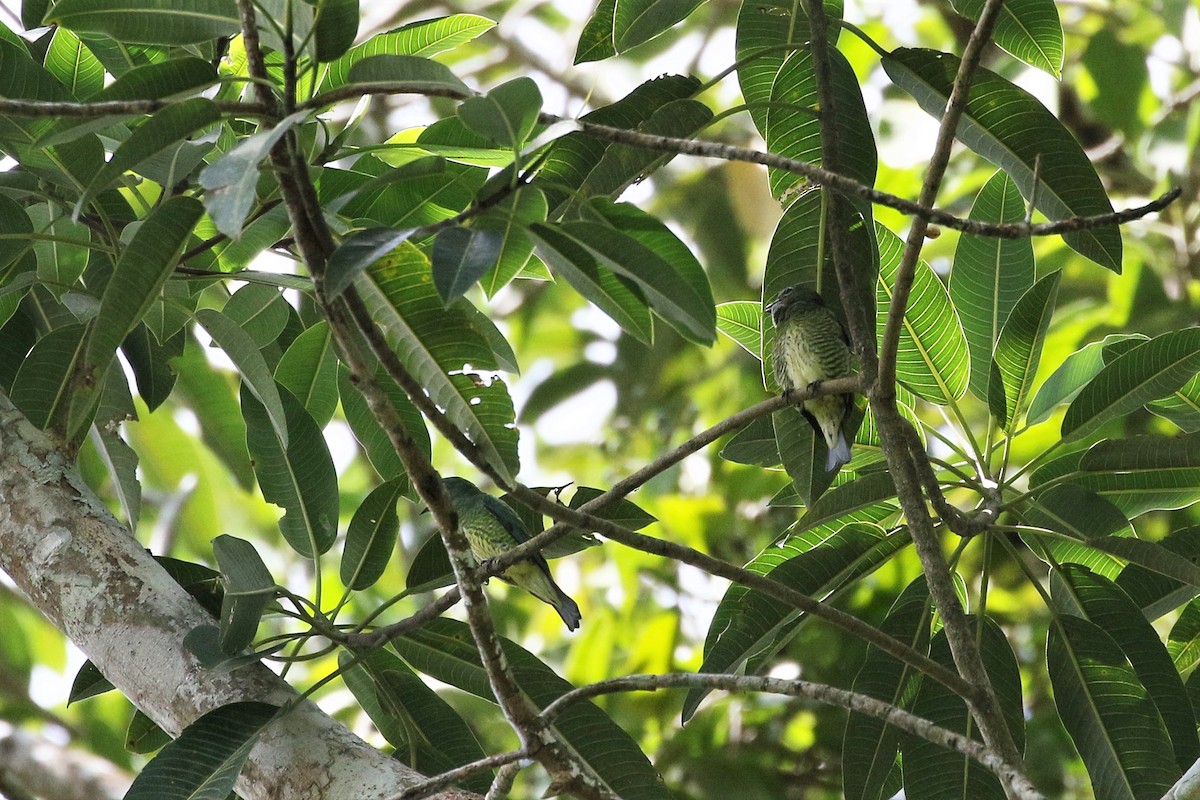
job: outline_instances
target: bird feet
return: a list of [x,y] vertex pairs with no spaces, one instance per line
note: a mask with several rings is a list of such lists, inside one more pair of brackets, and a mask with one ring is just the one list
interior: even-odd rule
[[[490,573],[495,562],[495,558],[488,558],[479,562],[477,568],[480,573]],[[483,579],[482,583],[485,584],[490,580],[490,576]]]
[[807,389],[810,394],[815,395],[819,390],[824,381],[823,379],[817,379],[808,384]]

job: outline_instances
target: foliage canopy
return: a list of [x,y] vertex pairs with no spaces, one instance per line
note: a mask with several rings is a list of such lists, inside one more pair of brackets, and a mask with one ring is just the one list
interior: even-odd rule
[[[185,647],[214,677],[281,662],[289,683],[359,730],[427,778],[475,763],[444,786],[617,798],[818,797],[1161,797],[1199,760],[1200,555],[1200,282],[1195,250],[1200,177],[1195,5],[969,0],[913,8],[910,28],[843,2],[601,0],[585,20],[556,5],[490,4],[474,10],[402,8],[380,33],[361,32],[358,0],[31,0],[20,5],[24,31],[0,34],[0,393],[55,444],[165,571],[212,615],[186,633]],[[134,711],[90,661],[76,675],[69,710],[46,711],[29,698],[35,665],[65,666],[61,646],[45,649],[48,624],[8,589],[0,594],[0,720],[66,720],[90,749],[139,774],[126,798],[226,797],[259,739],[301,696],[216,705],[171,741],[153,704]],[[853,459],[837,476],[824,471],[825,445],[773,384],[767,301],[797,283],[818,289],[850,330],[860,373],[824,391],[859,391]],[[505,496],[562,583],[583,609],[583,630],[568,636],[552,611],[524,593],[483,584],[507,565],[471,561],[437,475],[462,474]],[[541,40],[568,37],[574,66],[555,67]],[[0,567],[17,576],[8,535],[0,523]],[[250,798],[270,790],[244,777],[236,790]]]

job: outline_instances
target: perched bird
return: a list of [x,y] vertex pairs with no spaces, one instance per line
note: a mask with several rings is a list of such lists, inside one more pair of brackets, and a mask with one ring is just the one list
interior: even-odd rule
[[[796,390],[815,386],[825,380],[850,375],[850,354],[848,337],[844,328],[817,292],[799,285],[782,289],[774,301],[765,306],[764,311],[770,314],[776,331],[773,352],[774,368],[777,382],[787,395]],[[825,467],[828,472],[835,472],[851,459],[850,446],[846,436],[846,424],[853,405],[852,394],[822,395],[803,402],[801,410],[816,432],[823,436],[828,448]]]
[[[475,559],[481,563],[493,558],[531,538],[529,531],[514,511],[501,500],[483,492],[469,481],[456,477],[444,478],[444,484],[457,514],[460,527],[468,539]],[[578,605],[554,583],[545,556],[536,552],[530,559],[518,562],[501,573],[499,577],[506,582],[523,588],[555,609],[571,631],[580,625],[581,615]]]

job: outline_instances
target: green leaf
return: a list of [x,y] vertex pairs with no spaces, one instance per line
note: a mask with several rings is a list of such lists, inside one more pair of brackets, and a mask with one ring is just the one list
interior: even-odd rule
[[147,312],[166,282],[203,212],[201,204],[194,198],[176,195],[153,210],[138,228],[132,239],[125,247],[104,290],[99,314],[93,324],[87,355],[88,363],[98,369],[106,367],[121,343]]
[[[401,660],[388,651],[378,650],[364,656],[355,666],[348,666],[356,656],[344,651],[339,654],[339,664],[344,670],[345,682],[382,734],[395,749],[394,756],[425,774],[436,774],[482,759],[484,754],[474,734],[462,717]],[[476,792],[486,792],[491,783],[491,771],[483,771],[463,781],[461,787]]]
[[1200,526],[1191,526],[1174,531],[1160,541],[1147,543],[1154,549],[1138,562],[1133,562],[1117,577],[1116,582],[1144,611],[1147,619],[1155,620],[1200,595]]
[[1079,350],[1070,354],[1056,370],[1040,386],[1031,403],[1027,416],[1027,424],[1036,424],[1049,418],[1057,405],[1073,400],[1079,393],[1104,366],[1106,359],[1105,351],[1111,344],[1131,338],[1126,334],[1111,334],[1101,341],[1089,343]]
[[[895,762],[902,733],[873,716],[851,712],[848,717],[842,750],[843,792],[847,800],[877,800],[894,796],[901,788]],[[863,664],[854,679],[852,690],[899,707],[905,707],[910,703],[919,679],[912,668],[873,646],[869,646]],[[909,645],[918,652],[928,652],[932,609],[924,577],[919,577],[903,589],[880,626],[881,631]]]
[[716,326],[718,331],[724,334],[756,358],[760,358],[762,351],[762,324],[763,316],[761,303],[755,301],[734,301],[716,305]]
[[24,234],[33,234],[34,225],[26,209],[5,195],[0,194],[0,230],[13,237],[0,239],[0,285],[10,283],[13,275],[35,269],[33,262],[36,245],[32,245]]
[[274,598],[276,586],[270,572],[251,543],[236,537],[224,534],[213,539],[213,551],[222,575],[224,590],[220,621],[220,648],[227,656],[239,653],[253,642],[263,612]]
[[81,98],[88,97],[104,87],[104,69],[99,61],[75,34],[63,28],[59,28],[55,30],[46,53],[44,64],[45,68],[62,82],[73,96]]
[[[610,143],[604,147],[602,155],[588,173],[582,184],[575,188],[574,197],[602,197],[616,198],[628,187],[644,179],[670,160],[672,155],[620,143]],[[680,99],[671,101],[655,109],[637,127],[643,134],[688,138],[695,136],[713,120],[713,113],[707,106],[693,99]]]
[[1131,518],[1150,510],[1183,508],[1200,500],[1200,434],[1186,434],[1173,437],[1143,436],[1102,441],[1093,446],[1081,459],[1079,467],[1081,471],[1072,481],[1105,497]]
[[[383,480],[391,480],[405,476],[405,470],[387,434],[380,426],[359,390],[350,382],[348,370],[339,367],[338,376],[339,395],[348,424],[374,469]],[[383,371],[382,367],[377,367],[375,377],[393,408],[404,422],[407,431],[414,439],[426,458],[430,458],[430,439],[423,417],[400,387]]]
[[277,365],[274,376],[276,381],[297,398],[313,418],[319,428],[323,428],[328,424],[336,410],[338,401],[337,376],[337,361],[328,323],[322,320],[295,338]]
[[419,21],[372,37],[367,41],[352,48],[330,65],[320,88],[324,91],[334,89],[347,83],[350,68],[359,61],[375,55],[395,55],[430,56],[451,50],[476,38],[495,26],[494,22],[481,16],[469,14],[454,14],[448,16]]
[[[614,502],[610,502],[601,508],[590,513],[595,516],[635,531],[640,530],[657,521],[657,518],[645,511],[630,500],[622,498]],[[577,509],[603,493],[601,489],[579,485],[568,504],[571,509]],[[544,551],[548,558],[556,557],[557,546],[552,545]],[[570,553],[560,553],[565,556]]]
[[601,264],[596,256],[575,239],[565,234],[559,225],[534,224],[530,226],[529,233],[539,257],[556,273],[562,276],[583,297],[595,305],[617,323],[623,330],[647,345],[653,341],[653,323],[649,308],[638,286],[631,280],[617,274]]
[[[32,241],[32,250],[37,259],[37,278],[47,284],[46,288],[60,298],[73,289],[89,264],[91,233],[86,226],[58,213],[49,207],[40,204],[29,208],[40,232],[61,239],[52,241]],[[8,264],[28,253],[30,240],[11,239],[0,241],[0,275]],[[25,223],[28,219],[23,212],[21,217],[12,216],[13,227],[8,227],[9,220],[0,219],[0,225],[5,234],[25,233]],[[12,273],[21,271],[19,266]]]
[[[350,192],[325,206],[331,210],[340,209],[345,216],[358,218],[395,229],[418,227],[453,217],[473,201],[486,176],[486,170],[461,164],[449,163],[440,158],[424,158],[390,171],[382,161],[365,156],[356,161],[355,167],[383,173],[373,178],[361,173],[342,173],[361,183]],[[323,186],[338,173],[326,170],[322,182]]]
[[371,228],[356,232],[344,240],[329,258],[324,278],[325,291],[328,298],[332,299],[338,297],[353,281],[355,277],[373,263],[397,247],[413,233],[415,229],[399,230],[388,228]]
[[441,231],[435,238],[431,256],[432,273],[434,285],[444,302],[448,304],[460,297],[486,273],[496,266],[502,244],[500,237],[492,231],[457,226]]
[[495,265],[480,281],[485,293],[489,298],[493,297],[512,280],[520,275],[531,262],[534,250],[534,244],[528,230],[529,224],[546,221],[548,213],[548,205],[544,193],[533,187],[526,187],[503,201],[495,208],[476,219],[476,228],[494,232],[500,236],[500,252]]
[[1147,404],[1147,409],[1157,415],[1169,420],[1185,432],[1200,432],[1200,375],[1199,373],[1172,394]]
[[[961,320],[969,348],[971,368],[969,386],[976,397],[986,401],[988,397],[989,368],[993,352],[1003,327],[1019,298],[1034,282],[1035,268],[1032,244],[1029,239],[1006,239],[963,234],[959,238],[949,285],[949,293]],[[1014,183],[1004,172],[998,170],[981,189],[972,207],[969,219],[997,223],[1020,222],[1024,217],[1024,203]]]
[[[666,800],[669,795],[659,776],[633,739],[593,703],[583,702],[569,707],[551,723],[551,729],[594,775],[602,788],[625,800]],[[421,672],[492,702],[494,697],[469,630],[465,623],[439,617],[417,631],[394,640],[392,646],[402,658]],[[517,683],[536,707],[542,708],[574,687],[527,650],[501,637],[500,643]]]
[[422,591],[431,591],[455,583],[452,566],[441,536],[435,532],[426,539],[410,564],[405,583],[406,589],[411,593]]
[[141,125],[116,149],[111,158],[97,174],[75,205],[75,217],[79,215],[97,193],[108,188],[124,173],[194,133],[217,122],[220,118],[220,112],[213,102],[205,98],[194,98],[169,105],[152,116]]
[[818,436],[799,410],[795,408],[786,408],[772,414],[777,447],[784,467],[801,502],[807,506],[811,505],[830,487],[835,475],[825,469],[827,446],[822,435]]
[[1074,484],[1061,484],[1035,496],[1021,510],[1021,515],[1029,524],[1046,528],[1083,541],[1097,540],[1130,530],[1129,521],[1117,507],[1095,493]]
[[[554,219],[560,206],[570,205],[592,194],[615,196],[654,167],[667,161],[670,157],[623,145],[609,144],[580,132],[572,132],[555,140],[537,177],[537,183],[547,194]],[[691,99],[701,88],[700,80],[690,76],[666,75],[643,83],[622,99],[584,115],[581,121],[640,131],[656,135],[691,137],[711,119],[711,111]]]
[[837,291],[837,280],[832,265],[832,261],[827,255],[828,246],[826,242],[827,210],[826,194],[815,190],[802,193],[786,207],[773,233],[767,257],[762,296],[764,305],[772,301],[784,287],[798,285],[806,286],[819,293],[840,319],[846,319]]
[[687,339],[702,344],[711,344],[715,337],[716,320],[714,303],[706,275],[688,248],[659,221],[628,204],[610,204],[597,206],[610,225],[591,222],[571,222],[562,224],[557,228],[582,246],[603,265],[619,275],[634,281],[648,299],[652,309]]
[[37,427],[47,429],[64,421],[73,401],[72,381],[84,356],[87,340],[83,325],[69,325],[50,332],[37,340],[32,349],[20,364],[10,392],[11,401]]
[[120,346],[136,379],[139,395],[146,403],[148,410],[153,411],[166,400],[175,384],[176,375],[168,360],[182,354],[184,346],[184,337],[182,333],[178,333],[160,345],[143,323],[134,329]]
[[[991,71],[981,68],[976,71],[966,109],[956,134],[960,141],[1007,173],[1027,198],[1034,195],[1036,207],[1052,220],[1112,213],[1112,206],[1090,160],[1062,123],[1033,96]],[[881,58],[885,70],[894,82],[911,95],[926,112],[938,119],[943,113],[960,63],[958,57],[926,49],[900,48]],[[1120,273],[1122,248],[1119,227],[1111,225],[1063,235],[1068,246],[1099,264]]]
[[[1003,328],[994,349],[992,379],[988,383],[989,403],[1004,429],[1011,431],[1026,403],[1040,359],[1042,346],[1055,306],[1061,271],[1056,271],[1045,276],[1026,291],[1017,302]],[[1003,407],[1002,417],[998,412]]]
[[279,442],[286,448],[290,442],[283,402],[270,369],[256,344],[241,326],[221,313],[211,309],[201,309],[196,315],[197,320],[236,366],[244,381],[243,386],[249,389],[265,409],[270,426]]
[[225,304],[221,313],[240,327],[260,350],[275,343],[283,332],[292,313],[290,306],[278,286],[250,283],[236,290]]
[[[897,379],[922,398],[943,405],[962,396],[967,387],[970,371],[970,356],[962,324],[946,290],[937,276],[925,262],[918,261],[900,335],[896,367]],[[882,225],[875,225],[880,253],[880,270],[876,290],[877,303],[881,307],[890,306],[894,282],[904,245],[900,238]]]
[[1174,748],[1175,762],[1185,770],[1200,754],[1200,741],[1197,737],[1196,721],[1186,690],[1166,648],[1137,605],[1117,585],[1077,564],[1068,564],[1051,572],[1051,585],[1053,596],[1061,612],[1082,616],[1110,635],[1130,662],[1138,678],[1161,715]]
[[[993,773],[972,759],[916,736],[901,737],[904,769],[903,773],[906,797],[957,797],[983,800],[987,798],[1005,798],[1005,792]],[[976,634],[981,657],[1018,753],[1024,750],[1025,731],[1020,674],[1015,655],[1005,635],[996,622],[990,618],[967,617],[970,624],[983,629]],[[925,678],[909,710],[923,719],[979,740],[978,730],[963,699],[936,681]],[[953,670],[955,666],[944,628],[932,638],[929,657]]]
[[1116,642],[1095,623],[1064,614],[1050,628],[1047,650],[1048,669],[1059,714],[1087,768],[1096,798],[1135,798],[1161,797],[1181,774],[1171,758],[1172,745],[1156,707]]
[[88,659],[78,671],[73,681],[69,694],[67,705],[76,702],[111,691],[114,687],[92,662]]
[[[768,151],[793,159],[818,165],[822,164],[821,141],[823,127],[835,133],[839,143],[841,172],[867,186],[874,184],[878,163],[877,151],[858,81],[850,64],[838,49],[832,47],[828,52],[838,120],[823,120],[817,113],[819,102],[812,56],[808,48],[802,47],[787,55],[772,83],[766,115],[765,139]],[[768,178],[773,196],[781,199],[807,184],[807,178],[795,173],[777,169],[768,169]]]
[[130,752],[140,754],[147,754],[158,750],[172,741],[170,736],[141,711],[135,709],[126,731],[125,740],[126,749]]
[[1157,400],[1172,394],[1200,370],[1200,327],[1171,331],[1137,345],[1106,365],[1083,389],[1068,408],[1061,429],[1063,438],[1069,440],[1086,436],[1108,421],[1124,415],[1153,400]]
[[[874,525],[854,523],[834,532],[813,533],[794,537],[782,545],[771,545],[746,565],[747,569],[817,599],[823,599],[848,581],[868,572],[878,565],[878,548],[889,539],[882,529]],[[794,630],[803,613],[765,594],[734,584],[726,593],[715,613],[704,648],[704,660],[698,672],[705,673],[738,672],[746,660],[768,647],[780,635]],[[711,690],[695,688],[688,691],[683,708],[683,722],[687,721]]]
[[704,0],[627,0],[622,2],[601,2],[585,26],[575,58],[575,64],[604,59],[626,51],[658,36],[688,16],[702,4]]
[[357,34],[360,20],[359,0],[318,0],[314,30],[315,34],[316,58],[318,62],[329,62],[342,56],[351,46]]
[[474,369],[496,369],[496,360],[485,340],[474,331],[466,314],[453,305],[446,309],[430,280],[428,260],[408,242],[370,267],[356,282],[364,301],[402,362],[429,392],[432,399],[446,410],[448,418],[474,442],[491,465],[508,479],[518,472],[517,438],[512,403],[504,383],[497,378],[487,383],[474,375],[461,372],[468,363]]
[[616,0],[599,0],[595,11],[585,24],[580,36],[573,62],[574,65],[602,60],[615,56],[617,52],[613,39],[613,32],[616,9]]
[[[798,6],[789,0],[759,0],[741,4],[736,27],[736,60],[740,87],[751,116],[760,134],[766,135],[770,98],[773,86],[789,50],[786,45],[792,45],[797,49],[806,46],[812,36],[804,5]],[[827,17],[832,20],[840,20],[843,15],[843,0],[825,0],[824,4]],[[831,42],[836,42],[841,29],[837,24],[831,24],[828,29]]]
[[267,411],[244,383],[241,393],[242,412],[247,424],[247,444],[264,499],[284,509],[286,513],[279,521],[279,527],[289,545],[304,557],[312,558],[328,550],[336,539],[339,509],[336,474],[327,444],[312,418],[290,392],[278,389],[286,420],[288,443],[283,445],[272,428]]
[[772,419],[762,417],[753,421],[731,438],[719,452],[720,458],[737,463],[768,467],[779,467],[781,463]]
[[155,560],[164,571],[206,610],[215,618],[219,617],[224,594],[220,572],[204,565],[163,556],[154,556]]
[[271,149],[292,127],[306,118],[309,112],[299,111],[283,119],[272,128],[243,139],[221,157],[204,168],[198,178],[200,185],[207,190],[204,199],[205,208],[220,232],[235,240],[240,236],[245,219],[254,204],[261,163]]
[[466,127],[493,142],[506,147],[516,149],[524,145],[535,128],[542,105],[542,97],[536,83],[529,77],[520,77],[500,85],[488,92],[486,96],[469,98],[458,106],[456,113]]
[[244,763],[263,728],[275,718],[279,707],[259,702],[238,702],[225,705],[209,712],[184,729],[178,738],[165,746],[137,777],[125,795],[125,800],[224,800],[231,790]]
[[[1020,60],[1046,72],[1056,78],[1060,78],[1064,52],[1063,29],[1053,0],[1008,0],[1001,7],[992,35],[996,44]],[[952,0],[955,11],[977,22],[984,6],[984,0]]]
[[355,590],[366,589],[375,583],[384,572],[395,548],[399,527],[399,520],[396,505],[407,486],[407,479],[396,479],[377,486],[363,501],[355,512],[348,526],[340,568],[341,580],[346,587]]
[[[892,510],[897,507],[895,484],[889,471],[876,471],[837,485],[814,502],[797,523],[796,532],[847,520],[866,522],[877,522],[883,518],[877,514],[876,506]],[[869,518],[859,517],[859,512],[870,509],[874,511]]]
[[469,97],[474,93],[444,65],[423,57],[408,55],[378,55],[365,58],[351,65],[348,76],[350,82],[364,87],[377,86],[394,87],[401,84],[418,93],[442,92],[454,97]]
[[[1066,563],[1081,564],[1105,577],[1116,579],[1133,594],[1133,587],[1121,575],[1140,576],[1146,583],[1145,592],[1138,595],[1144,604],[1154,604],[1154,612],[1169,610],[1200,593],[1200,569],[1188,557],[1158,543],[1137,539],[1123,511],[1099,494],[1071,483],[1051,488],[1020,509],[1021,517],[1026,523],[1075,539],[1079,544],[1029,530],[1021,534],[1028,541],[1035,536],[1054,558],[1041,557],[1049,564]],[[1178,599],[1175,603],[1163,598],[1169,595]],[[1180,588],[1184,584],[1196,589]]]
[[173,0],[169,4],[156,0],[59,0],[53,7],[47,21],[79,33],[101,33],[123,43],[169,45],[187,45],[236,34],[241,30],[235,0]]
[[220,460],[236,483],[243,489],[249,490],[253,488],[254,476],[246,443],[245,425],[236,398],[236,382],[228,372],[216,370],[192,336],[187,338],[183,355],[173,361],[178,373],[176,390],[198,419],[201,439]]

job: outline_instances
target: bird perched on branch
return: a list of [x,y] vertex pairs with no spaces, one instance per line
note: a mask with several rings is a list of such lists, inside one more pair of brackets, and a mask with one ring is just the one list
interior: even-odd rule
[[[822,381],[850,375],[849,339],[844,328],[818,293],[809,288],[797,285],[782,289],[774,301],[764,307],[764,311],[770,314],[776,331],[773,352],[774,369],[777,382],[787,395],[796,390],[807,388],[815,389]],[[814,397],[804,401],[800,409],[816,432],[824,438],[828,451],[825,467],[828,472],[835,472],[851,459],[850,446],[845,432],[853,403],[852,394],[844,393]]]
[[[468,539],[475,559],[481,563],[496,557],[531,538],[529,531],[513,510],[501,500],[483,492],[469,481],[456,477],[444,478],[444,484],[458,517],[460,527]],[[529,559],[518,562],[500,573],[499,577],[506,582],[523,588],[555,609],[571,631],[579,627],[581,617],[579,606],[554,582],[545,557],[540,553],[535,553]]]

